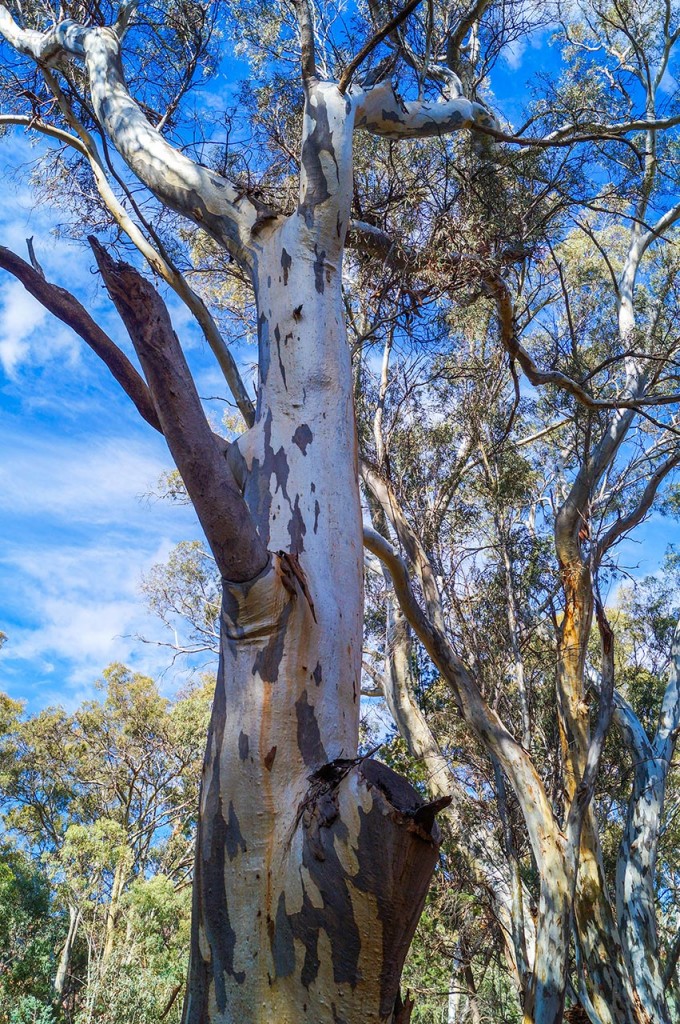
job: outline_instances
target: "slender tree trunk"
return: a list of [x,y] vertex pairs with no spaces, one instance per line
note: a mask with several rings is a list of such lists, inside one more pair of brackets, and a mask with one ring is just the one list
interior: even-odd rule
[[618,854],[616,883],[617,909],[625,958],[639,998],[651,1018],[663,1024],[670,1024],[671,1017],[666,994],[666,983],[674,968],[674,956],[680,948],[680,943],[672,950],[664,971],[660,964],[655,902],[655,878],[658,843],[664,807],[667,776],[673,757],[680,718],[680,632],[676,626],[671,653],[670,676],[663,700],[656,735],[651,742],[634,710],[617,694],[615,721],[620,735],[629,749],[634,764],[634,777],[625,826]]
[[[624,959],[620,934],[611,906],[594,816],[590,807],[585,816],[577,858],[577,872],[574,896],[574,922],[582,955],[585,987],[600,1024],[652,1024],[634,988]],[[590,740],[589,709],[585,700],[584,682],[587,647],[593,615],[592,587],[589,570],[579,558],[561,566],[565,600],[565,611],[558,642],[558,704],[562,755],[565,768],[565,790],[569,805],[574,800],[584,775]]]
[[565,859],[559,849],[547,850],[539,865],[541,884],[534,963],[534,984],[524,1008],[523,1024],[560,1024],[564,1010],[569,944],[570,938],[572,882],[567,870]]
[[412,757],[422,762],[426,771],[428,789],[434,799],[450,797],[453,802],[441,813],[452,829],[454,855],[462,860],[473,881],[489,893],[494,911],[499,923],[508,966],[522,1001],[531,978],[526,941],[526,930],[534,937],[533,920],[525,914],[521,879],[518,873],[516,861],[503,857],[503,851],[489,831],[476,818],[475,810],[442,754],[429,725],[412,695],[409,628],[394,596],[390,594],[387,599],[386,618],[386,643],[387,653],[384,688],[386,702]]
[[54,982],[54,990],[56,999],[59,1003],[64,998],[69,971],[71,957],[81,919],[81,913],[79,909],[69,904],[69,926],[66,939],[62,948]]
[[127,873],[127,865],[125,856],[121,856],[115,868],[110,900],[106,912],[105,935],[105,941],[101,959],[101,968],[102,972],[106,971],[106,966],[113,950],[116,924],[118,919],[120,903]]

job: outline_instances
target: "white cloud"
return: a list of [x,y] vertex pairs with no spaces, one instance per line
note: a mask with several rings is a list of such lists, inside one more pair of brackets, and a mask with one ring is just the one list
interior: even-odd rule
[[169,468],[169,459],[156,456],[151,448],[132,439],[120,437],[92,441],[84,437],[70,444],[67,440],[51,440],[43,436],[24,435],[9,440],[0,465],[0,510],[27,516],[47,516],[95,524],[119,522],[122,511],[150,492],[164,470]]
[[[40,707],[55,702],[70,708],[93,693],[93,685],[104,667],[114,661],[124,662],[135,670],[158,677],[168,669],[171,657],[165,648],[141,643],[139,636],[160,637],[162,627],[146,608],[139,587],[140,575],[157,562],[165,560],[175,539],[165,537],[151,546],[142,538],[124,557],[117,543],[91,543],[59,548],[49,543],[26,547],[20,545],[4,550],[0,562],[0,573],[12,582],[13,590],[8,612],[18,611],[23,625],[14,628],[4,625],[10,639],[3,650],[1,688],[16,696],[25,694],[27,673],[34,684]],[[173,672],[173,680],[166,680],[171,687],[178,673]]]
[[28,293],[18,281],[11,281],[0,287],[0,361],[8,376],[16,376],[17,366],[27,358],[30,348],[29,340],[36,328],[43,324],[47,316],[45,309]]
[[659,88],[661,92],[669,95],[675,93],[678,88],[678,80],[673,76],[667,67],[659,83]]
[[516,70],[520,68],[522,63],[524,54],[527,48],[526,40],[522,38],[518,38],[513,40],[503,48],[503,56],[505,61],[511,70]]

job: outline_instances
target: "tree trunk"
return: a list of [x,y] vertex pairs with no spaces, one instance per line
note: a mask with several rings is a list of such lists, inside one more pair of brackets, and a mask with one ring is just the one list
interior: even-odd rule
[[115,931],[120,909],[120,901],[123,891],[128,868],[126,855],[122,855],[119,860],[115,869],[110,899],[106,912],[105,935],[105,941],[101,959],[101,969],[103,973],[113,951],[115,936]]
[[[573,905],[574,923],[582,955],[584,985],[600,1024],[652,1024],[636,992],[624,959],[619,929],[612,911],[594,816],[590,807],[586,812],[581,833],[579,850],[575,852],[577,870]],[[579,556],[560,566],[565,597],[565,611],[558,640],[558,668],[557,689],[562,756],[565,769],[565,788],[569,807],[573,803],[585,772],[590,740],[589,708],[585,700],[584,682],[587,647],[593,615],[593,599],[590,572]]]
[[257,254],[256,278],[261,374],[256,422],[231,451],[230,462],[262,539],[271,553],[268,564],[255,578],[240,584],[224,580],[219,673],[203,776],[195,875],[190,973],[183,1024],[293,1024],[377,1024],[399,1018],[399,977],[437,858],[438,835],[432,810],[404,780],[378,762],[357,758],[363,615],[362,579],[363,551],[350,361],[341,296],[341,247],[350,210],[352,108],[333,86],[316,86],[307,95],[300,211],[270,235]]
[[539,866],[541,877],[541,884],[534,963],[534,983],[524,1008],[523,1024],[560,1024],[564,1010],[571,917],[571,881],[567,873],[564,858],[556,851],[547,851]]
[[62,1001],[65,994],[71,957],[81,919],[81,911],[75,907],[69,904],[69,927],[64,945],[61,952],[54,983],[55,998],[58,1002]]

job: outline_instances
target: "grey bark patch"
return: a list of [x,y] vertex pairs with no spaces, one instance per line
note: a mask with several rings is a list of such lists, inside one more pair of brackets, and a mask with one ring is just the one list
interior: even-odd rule
[[337,174],[338,168],[332,134],[329,123],[326,103],[318,91],[316,95],[317,104],[313,107],[307,100],[304,112],[314,124],[312,131],[307,134],[303,143],[301,159],[307,177],[304,202],[299,207],[308,228],[312,228],[314,223],[315,208],[331,197],[320,156],[321,152],[327,152],[335,164]]
[[321,684],[322,680],[322,667],[318,660],[316,666],[312,674],[312,677],[317,687]]
[[305,457],[307,453],[307,448],[311,443],[313,439],[313,433],[309,426],[305,423],[298,426],[295,431],[292,438],[293,443],[297,445]]
[[229,860],[233,861],[239,851],[243,852],[247,852],[247,848],[245,840],[241,832],[239,821],[232,803],[230,800],[229,807],[225,843]]
[[[225,1011],[227,1000],[225,975],[229,975],[240,985],[245,979],[245,973],[235,971],[234,960],[236,936],[230,921],[225,882],[225,858],[228,842],[228,826],[223,817],[220,795],[220,758],[226,720],[226,697],[223,663],[219,670],[206,756],[206,770],[212,765],[196,847],[192,918],[189,989],[192,993],[190,1012],[185,1024],[202,1024],[208,1018],[211,977],[214,984],[214,997],[220,1013]],[[203,960],[199,935],[201,924],[210,950],[210,961]]]
[[238,745],[239,747],[239,757],[241,761],[245,761],[248,757],[249,753],[249,737],[242,730],[239,735]]
[[258,319],[258,337],[259,359],[259,371],[261,384],[266,384],[269,369],[270,359],[270,350],[269,327],[267,318],[262,312]]
[[287,286],[288,282],[289,271],[292,265],[292,257],[287,251],[285,247],[282,248],[281,263],[283,274],[283,282],[284,286]]
[[315,256],[314,263],[315,288],[318,294],[323,294],[325,289],[324,275],[325,269],[325,260],[326,254],[325,250],[319,250],[316,243],[314,249]]
[[382,120],[397,123],[401,123],[402,119],[400,117],[396,112],[383,109],[382,112]]
[[331,953],[334,982],[355,987],[359,979],[358,967],[361,948],[361,939],[355,919],[346,873],[339,860],[334,841],[335,834],[342,839],[347,830],[339,818],[333,792],[323,789],[316,792],[304,814],[303,862],[324,902],[320,908],[312,904],[305,890],[303,890],[303,905],[301,911],[289,918],[294,935],[305,947],[305,956],[301,976],[302,983],[308,988],[318,975],[320,962],[318,956],[318,937],[321,930],[327,933]]
[[274,336],[276,341],[278,361],[280,371],[285,390],[287,390],[286,374],[285,367],[282,360],[281,353],[281,333],[278,324],[274,330]]
[[281,893],[279,897],[271,944],[272,957],[277,977],[289,977],[295,969],[295,957],[294,934],[291,922],[286,912],[285,903],[285,894]]
[[280,492],[293,510],[287,490],[289,467],[285,450],[282,445],[275,453],[271,443],[273,418],[271,409],[268,409],[264,421],[264,450],[262,460],[254,458],[246,483],[244,497],[257,523],[260,535],[264,543],[268,543],[270,534],[270,517],[273,498],[271,484],[271,475],[275,476],[275,493]]
[[293,554],[301,554],[304,550],[304,537],[306,533],[306,526],[300,509],[299,500],[299,495],[296,495],[292,516],[287,529],[291,539],[291,550]]
[[322,741],[314,707],[309,704],[307,690],[305,689],[295,705],[297,720],[297,744],[304,761],[309,768],[317,768],[328,760]]
[[313,531],[316,535],[318,529],[318,525],[320,512],[320,506],[318,500],[315,500],[314,513],[314,522]]

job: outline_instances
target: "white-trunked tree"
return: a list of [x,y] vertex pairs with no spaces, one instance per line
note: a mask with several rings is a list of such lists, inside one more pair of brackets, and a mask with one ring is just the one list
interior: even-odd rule
[[[145,380],[67,292],[46,283],[40,271],[3,249],[2,262],[47,306],[73,326],[106,362],[147,421],[163,433],[195,508],[223,580],[220,666],[204,769],[195,873],[191,955],[184,1024],[261,1022],[351,1024],[409,1020],[411,1004],[398,994],[401,969],[436,861],[439,838],[433,816],[441,803],[427,805],[410,785],[375,759],[357,758],[363,609],[362,584],[363,546],[351,370],[341,291],[341,262],[350,217],[353,137],[358,129],[397,139],[433,135],[491,121],[484,108],[465,99],[452,72],[439,102],[403,102],[388,79],[368,88],[350,86],[351,66],[340,83],[322,81],[316,71],[311,13],[303,0],[298,5],[304,104],[298,208],[286,216],[251,198],[226,178],[188,158],[152,125],[126,87],[120,48],[136,4],[125,4],[111,26],[58,19],[47,31],[37,31],[45,12],[38,4],[31,14],[0,6],[0,32],[15,51],[34,62],[73,133],[34,117],[37,128],[70,143],[89,158],[105,200],[124,229],[136,231],[107,187],[92,137],[75,116],[57,80],[60,69],[76,64],[99,125],[129,168],[161,203],[199,225],[229,254],[252,284],[258,312],[259,382],[256,413],[236,389],[249,428],[231,447],[211,431],[166,308],[156,290],[133,267],[114,261],[93,237],[92,243],[100,272],[132,339]],[[154,256],[152,266],[180,291],[184,284],[164,257]],[[222,355],[233,381],[237,372]]]
[[[362,543],[383,562],[395,591],[390,626],[397,642],[402,613],[453,694],[462,717],[508,781],[521,809],[541,883],[533,959],[528,964],[526,938],[535,922],[522,920],[521,878],[498,877],[509,929],[508,956],[523,995],[525,1024],[559,1024],[563,1013],[573,930],[577,929],[598,1005],[588,1004],[596,1021],[650,1024],[662,1003],[640,957],[626,953],[646,923],[634,907],[619,936],[607,907],[589,806],[611,713],[633,746],[642,744],[622,703],[615,703],[611,630],[594,593],[595,573],[608,545],[645,515],[659,485],[679,463],[674,430],[653,451],[650,487],[588,557],[582,533],[598,488],[640,407],[677,399],[655,393],[658,376],[644,374],[630,350],[636,271],[643,254],[677,219],[677,207],[646,230],[646,203],[656,174],[655,133],[678,122],[657,119],[653,105],[608,124],[583,112],[542,138],[512,140],[524,147],[559,147],[599,138],[618,141],[645,127],[651,139],[626,268],[616,285],[627,380],[621,393],[599,399],[570,375],[541,371],[519,338],[513,292],[502,264],[486,266],[483,237],[472,254],[456,253],[441,267],[470,267],[496,309],[502,347],[536,387],[556,387],[602,417],[596,443],[574,473],[557,518],[556,542],[565,609],[560,629],[559,715],[567,787],[560,815],[529,749],[528,726],[521,743],[483,695],[480,680],[454,651],[435,565],[382,469],[357,458],[352,375],[342,288],[342,258],[348,232],[389,261],[404,255],[375,223],[350,223],[353,195],[352,156],[358,131],[399,141],[473,131],[485,177],[497,177],[488,138],[502,139],[485,107],[464,97],[459,73],[473,91],[480,18],[494,5],[478,0],[457,19],[445,10],[434,33],[435,5],[428,6],[422,57],[415,52],[403,22],[418,4],[412,0],[396,15],[378,2],[368,4],[377,32],[333,82],[316,45],[319,36],[336,46],[320,6],[294,0],[303,102],[295,202],[270,203],[246,175],[232,178],[191,159],[164,135],[198,65],[201,23],[218,4],[168,3],[165,16],[178,19],[190,55],[163,116],[133,99],[123,72],[122,48],[136,5],[15,3],[0,6],[0,29],[32,113],[0,113],[0,125],[22,124],[74,149],[89,168],[108,214],[195,315],[226,377],[248,429],[232,445],[212,432],[163,300],[146,279],[91,238],[100,273],[133,341],[143,378],[70,293],[47,282],[36,264],[0,248],[0,267],[14,274],[47,308],[73,327],[105,362],[148,423],[163,433],[198,515],[222,579],[220,667],[204,770],[194,886],[193,932],[184,1024],[299,1024],[407,1024],[412,1008],[398,993],[401,970],[437,857],[436,811],[466,796],[437,754],[436,742],[399,691],[406,668],[396,643],[390,675],[395,716],[438,780],[432,805],[376,759],[358,757],[362,622]],[[129,181],[134,176],[159,205],[193,221],[228,257],[256,298],[260,375],[255,409],[209,309],[181,274]],[[598,722],[591,731],[584,698],[585,646],[595,617],[603,645]],[[359,66],[384,39],[391,55],[361,85],[353,84]],[[667,755],[679,703],[674,675],[659,750]],[[363,529],[359,496],[359,473],[383,531]],[[403,99],[391,81],[398,60],[411,71],[416,99]],[[148,80],[144,35],[128,66],[134,81]],[[645,888],[624,868],[623,889],[644,903]],[[634,821],[628,847],[644,832]],[[677,350],[664,344],[661,367]],[[661,800],[665,778],[652,779]]]

